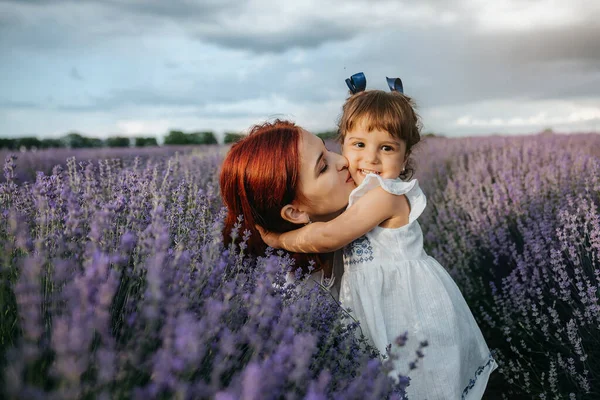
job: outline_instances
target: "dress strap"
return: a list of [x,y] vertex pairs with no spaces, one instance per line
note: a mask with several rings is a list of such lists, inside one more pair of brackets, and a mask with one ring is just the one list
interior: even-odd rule
[[368,174],[359,186],[352,191],[349,197],[349,207],[355,202],[369,191],[379,186],[389,193],[397,195],[406,195],[410,204],[411,210],[409,216],[409,223],[417,219],[426,207],[426,198],[419,186],[417,178],[406,182],[399,178],[393,179],[386,179],[376,174]]

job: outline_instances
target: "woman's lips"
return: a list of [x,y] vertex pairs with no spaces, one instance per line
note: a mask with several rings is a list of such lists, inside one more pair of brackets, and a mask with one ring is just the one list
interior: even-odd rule
[[346,183],[353,181],[351,174],[348,172],[348,178],[346,179]]

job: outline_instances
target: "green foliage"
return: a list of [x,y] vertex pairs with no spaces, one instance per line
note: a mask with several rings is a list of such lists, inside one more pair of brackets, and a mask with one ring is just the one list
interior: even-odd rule
[[112,137],[107,138],[105,142],[108,147],[129,147],[130,145],[130,138],[126,137],[116,136]]
[[81,148],[85,147],[85,144],[86,138],[79,134],[75,132],[71,132],[62,138],[63,144],[64,142],[65,147],[72,148]]
[[226,132],[224,136],[224,143],[227,144],[234,143],[240,140],[246,136],[246,135],[240,133],[232,132]]
[[174,145],[189,144],[188,141],[188,136],[182,131],[175,130],[171,130],[167,136],[165,137],[164,144],[167,145]]
[[318,133],[315,135],[324,140],[332,140],[336,139],[338,135],[338,131],[336,130],[334,131],[327,131]]
[[35,137],[23,137],[18,139],[17,140],[17,148],[25,147],[26,149],[39,148],[41,144],[40,140]]
[[0,148],[4,148],[6,149],[13,150],[17,148],[17,139],[7,138],[0,138]]
[[137,147],[142,147],[157,146],[158,144],[156,138],[152,137],[136,137],[134,143],[136,148]]
[[42,140],[41,141],[35,137],[22,137],[20,138],[0,138],[0,148],[3,148],[11,150],[18,150],[22,147],[27,149],[38,148],[43,148]]
[[101,139],[97,138],[92,138],[86,137],[76,132],[71,132],[64,136],[61,140],[65,147],[70,148],[94,148],[103,147],[104,143]]
[[189,145],[193,144],[195,145],[214,144],[218,143],[212,131],[194,132],[187,134],[182,131],[175,130],[171,130],[165,138],[164,145]]
[[59,148],[64,147],[64,143],[59,139],[53,138],[44,138],[46,139],[41,139],[40,148],[44,149],[53,148]]
[[190,144],[198,144],[202,145],[207,144],[217,144],[218,142],[212,131],[203,131],[201,132],[194,132],[189,134],[190,142]]
[[104,142],[102,139],[96,138],[83,138],[85,139],[84,143],[84,147],[91,148],[97,148],[104,147]]

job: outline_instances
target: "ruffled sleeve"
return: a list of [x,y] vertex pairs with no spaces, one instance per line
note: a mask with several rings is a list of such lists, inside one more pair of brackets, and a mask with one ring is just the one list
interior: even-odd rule
[[409,216],[409,224],[419,217],[426,207],[426,198],[419,186],[417,178],[406,182],[399,179],[386,179],[376,174],[368,174],[360,185],[353,190],[349,197],[349,207],[360,198],[369,191],[379,186],[388,192],[397,195],[406,195],[410,204],[411,210]]

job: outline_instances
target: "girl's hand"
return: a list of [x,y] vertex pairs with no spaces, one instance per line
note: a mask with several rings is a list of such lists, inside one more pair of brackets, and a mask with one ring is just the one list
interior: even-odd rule
[[262,239],[265,243],[266,245],[275,249],[279,249],[282,247],[281,244],[280,238],[281,234],[280,233],[272,232],[268,232],[263,229],[260,225],[255,225],[255,227],[258,231],[260,234]]

